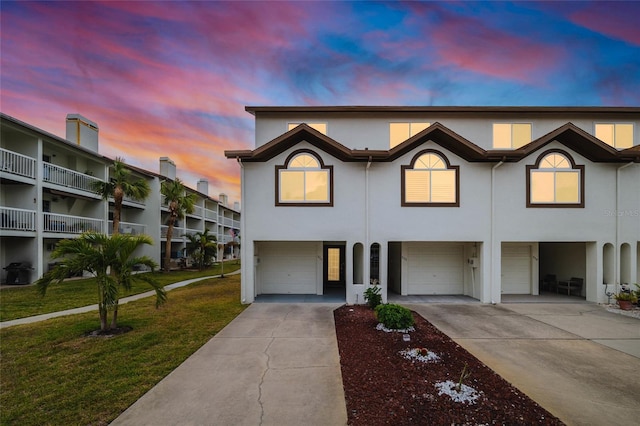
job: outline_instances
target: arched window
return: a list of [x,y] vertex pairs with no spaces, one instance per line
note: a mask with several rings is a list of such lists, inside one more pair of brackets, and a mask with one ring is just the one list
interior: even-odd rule
[[527,207],[584,207],[584,166],[577,166],[568,154],[559,150],[549,150],[540,155],[534,166],[527,166]]
[[402,206],[442,206],[455,207],[459,206],[459,166],[451,166],[445,156],[436,150],[426,150],[417,154],[409,166],[402,166]]
[[283,166],[276,166],[276,205],[321,205],[325,206],[333,204],[331,186],[333,166],[324,166],[320,157],[308,150],[298,150],[290,155]]

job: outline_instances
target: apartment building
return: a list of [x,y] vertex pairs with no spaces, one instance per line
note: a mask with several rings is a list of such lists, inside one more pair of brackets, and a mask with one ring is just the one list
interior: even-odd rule
[[[92,189],[91,182],[108,179],[113,160],[99,154],[98,125],[77,114],[68,114],[66,122],[66,138],[59,137],[0,112],[0,266],[2,270],[2,284],[29,283],[43,275],[55,262],[50,255],[57,242],[63,239],[76,237],[84,231],[91,230],[110,234],[112,230],[113,200],[104,201]],[[208,229],[219,241],[219,256],[231,257],[238,256],[240,217],[239,205],[229,206],[223,193],[218,200],[208,196],[208,182],[203,179],[198,182],[196,189],[185,189],[196,196],[195,210],[178,223],[173,235],[171,252],[177,266],[178,259],[185,256],[186,235]],[[119,232],[133,234],[145,233],[153,239],[154,245],[144,247],[142,254],[148,255],[160,265],[165,249],[168,212],[162,201],[160,190],[162,180],[176,179],[176,165],[168,157],[160,159],[160,174],[129,166],[133,178],[147,179],[152,193],[144,202],[125,198]],[[10,275],[9,270],[21,270]]]
[[363,292],[371,285],[380,284],[384,302],[389,295],[465,295],[487,303],[500,303],[503,295],[538,295],[545,291],[606,303],[610,293],[640,280],[640,107],[388,107],[346,106],[288,107],[254,106],[245,109],[255,117],[255,149],[225,151],[226,157],[240,164],[242,184],[242,301],[249,304],[262,294],[341,294],[347,303],[364,303]]

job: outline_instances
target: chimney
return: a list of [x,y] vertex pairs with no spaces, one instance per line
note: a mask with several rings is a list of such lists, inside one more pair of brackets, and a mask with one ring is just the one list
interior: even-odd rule
[[160,175],[168,178],[175,181],[176,175],[176,167],[174,162],[168,157],[160,157]]
[[228,201],[227,199],[227,195],[223,193],[220,193],[219,196],[219,204],[226,206]]
[[233,206],[234,206],[233,209],[234,210],[238,212],[240,211],[240,203],[236,201]]
[[208,196],[208,180],[203,178],[197,182],[197,191]]
[[97,153],[99,145],[98,136],[99,129],[96,123],[78,114],[67,114],[66,119],[66,139],[82,147],[93,151]]

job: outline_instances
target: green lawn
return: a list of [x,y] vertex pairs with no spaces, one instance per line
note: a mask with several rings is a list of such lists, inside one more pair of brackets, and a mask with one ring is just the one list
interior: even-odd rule
[[240,302],[240,274],[221,278],[207,279],[169,292],[167,304],[156,310],[154,296],[125,304],[119,307],[119,326],[131,326],[133,330],[125,334],[109,338],[85,337],[85,333],[99,328],[98,312],[68,316],[37,323],[11,327],[0,330],[1,359],[0,390],[0,425],[106,425],[180,364],[246,308]]
[[[59,284],[54,284],[49,287],[47,294],[43,297],[39,294],[35,286],[13,287],[0,290],[0,321],[5,321],[85,306],[97,303],[97,291],[93,279],[72,279]],[[211,276],[220,274],[220,267],[217,265],[202,271],[173,271],[169,273],[159,272],[153,272],[154,278],[163,285],[199,277]],[[142,293],[151,290],[151,287],[143,282],[138,282],[133,285],[132,290],[120,297]],[[224,272],[228,273],[241,268],[238,260],[224,263]]]

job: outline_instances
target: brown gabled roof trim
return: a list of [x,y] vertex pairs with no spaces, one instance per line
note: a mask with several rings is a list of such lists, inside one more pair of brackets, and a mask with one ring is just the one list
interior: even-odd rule
[[632,113],[636,114],[640,113],[640,107],[612,107],[590,106],[584,107],[564,106],[444,106],[246,106],[244,110],[254,115],[258,113],[325,113],[329,112],[344,113],[368,113],[377,112],[418,113],[422,112],[431,113],[520,113],[591,113]]
[[618,152],[619,157],[623,160],[626,161],[631,162],[640,163],[640,145],[636,145],[636,146],[631,147]]
[[572,123],[568,123],[545,135],[514,151],[514,155],[523,158],[552,142],[557,141],[594,162],[614,162],[619,161],[618,155],[618,151],[614,148],[579,128]]
[[471,142],[440,123],[436,122],[419,133],[388,151],[388,156],[386,161],[392,161],[428,141],[431,141],[468,161],[487,161],[487,151]]
[[625,162],[629,161],[640,162],[640,145],[620,151],[610,146],[571,123],[566,124],[518,149],[512,150],[485,150],[441,124],[437,122],[390,150],[376,150],[360,149],[352,150],[305,124],[299,126],[254,150],[225,151],[225,157],[232,159],[237,159],[247,162],[263,162],[268,160],[303,141],[307,142],[344,162],[363,162],[368,161],[383,162],[392,161],[425,143],[430,141],[470,162],[518,162],[554,141],[558,142],[593,162]]
[[226,158],[236,158],[244,161],[253,162],[266,161],[303,141],[305,141],[318,148],[343,161],[358,161],[358,158],[354,157],[352,150],[307,125],[303,123],[291,130],[252,151],[251,150],[233,151],[225,151]]

